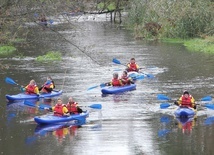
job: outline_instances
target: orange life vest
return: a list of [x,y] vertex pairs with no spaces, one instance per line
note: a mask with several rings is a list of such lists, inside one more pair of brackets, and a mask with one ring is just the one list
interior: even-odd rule
[[27,85],[26,90],[26,94],[36,94],[35,91],[34,91],[37,86],[38,85]]
[[191,102],[192,97],[190,94],[188,98],[185,98],[183,94],[181,100],[181,105],[183,106],[192,107],[192,103]]
[[112,85],[115,86],[121,86],[121,81],[118,79],[112,79]]
[[63,107],[65,106],[57,104],[56,105],[54,109],[54,115],[57,116],[63,116]]
[[76,114],[78,114],[78,110],[76,106],[78,104],[75,102],[69,103],[69,101],[66,105],[67,108],[69,113]]
[[52,85],[54,84],[50,81],[46,81],[48,82],[45,82],[41,91],[45,93],[51,93],[45,89],[45,87],[48,88],[50,88],[51,84]]
[[128,67],[129,65],[128,72],[133,71],[137,71],[138,70],[137,65],[136,63],[130,63],[129,62]]

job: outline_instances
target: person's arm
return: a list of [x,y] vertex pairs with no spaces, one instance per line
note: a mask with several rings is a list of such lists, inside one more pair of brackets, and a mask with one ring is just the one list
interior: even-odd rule
[[63,109],[63,115],[69,115],[69,113],[67,107],[64,106]]
[[112,86],[112,82],[108,82],[104,84],[106,85],[104,86]]
[[39,91],[38,87],[35,87],[34,92],[35,94],[39,95]]
[[119,80],[120,86],[123,86],[124,85],[122,81],[123,80]]

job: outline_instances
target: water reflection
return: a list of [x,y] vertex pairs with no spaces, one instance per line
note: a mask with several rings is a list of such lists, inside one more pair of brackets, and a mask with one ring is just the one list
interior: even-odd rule
[[196,121],[197,119],[193,117],[191,118],[184,117],[182,118],[177,118],[178,124],[178,128],[181,129],[183,134],[191,134],[192,133],[192,129],[193,129],[196,123]]

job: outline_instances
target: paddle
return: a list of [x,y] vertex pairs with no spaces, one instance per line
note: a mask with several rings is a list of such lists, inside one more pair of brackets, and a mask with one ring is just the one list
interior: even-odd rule
[[105,87],[105,84],[103,83],[99,84],[101,85],[96,85],[89,88],[86,90],[88,91],[92,89],[96,88],[100,86],[101,88]]
[[25,100],[24,103],[24,104],[32,107],[36,107],[40,109],[48,109],[52,107],[49,105],[44,104],[36,105],[33,103],[29,101]]
[[[162,94],[158,94],[157,98],[160,100],[168,100],[168,101],[172,99],[168,97],[167,96]],[[163,109],[167,108],[172,105],[174,104],[166,103],[162,103],[160,106],[161,109]],[[202,98],[201,97],[200,101],[211,101],[212,99],[212,97],[210,96],[206,96]],[[200,106],[204,106],[210,109],[214,109],[214,105],[212,104],[204,104],[206,105],[202,105]]]
[[12,79],[8,77],[6,77],[5,80],[6,83],[14,85],[19,86],[21,91],[24,92],[24,88],[22,86],[17,83]]
[[168,100],[168,101],[172,99],[167,96],[162,94],[158,94],[157,97],[158,100]]
[[[116,63],[114,64],[119,64],[127,67],[127,65],[121,63],[118,59],[114,58],[113,58],[112,62]],[[151,74],[141,73],[145,75],[149,78],[154,78],[154,75]],[[138,69],[142,69],[144,68],[140,68]]]
[[14,85],[21,86],[17,83],[12,79],[8,77],[6,77],[5,80],[6,83]]
[[[49,105],[44,104],[36,105],[33,103],[29,101],[25,100],[24,103],[26,105],[39,108],[40,109],[44,109],[51,108],[51,106]],[[89,106],[78,106],[81,107],[89,107],[95,109],[102,109],[102,105],[100,104],[93,104]]]
[[102,109],[102,105],[100,104],[93,104],[89,106],[78,106],[81,107],[89,107],[95,109]]

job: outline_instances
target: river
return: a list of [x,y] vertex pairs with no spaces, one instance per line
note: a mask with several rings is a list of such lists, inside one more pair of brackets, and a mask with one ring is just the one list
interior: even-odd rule
[[[20,46],[18,49],[19,55],[24,55],[25,57],[10,58],[8,59],[2,58],[1,63],[9,66],[9,69],[2,69],[0,73],[0,95],[1,99],[0,112],[0,153],[7,155],[19,154],[23,155],[34,154],[32,155],[63,154],[88,155],[152,155],[184,155],[188,154],[201,155],[201,154],[208,155],[214,154],[214,148],[212,148],[214,132],[214,111],[202,106],[198,112],[197,119],[190,121],[185,127],[174,118],[173,113],[176,107],[172,106],[166,109],[160,109],[160,104],[164,102],[157,99],[157,94],[163,94],[175,100],[182,94],[183,90],[188,90],[200,104],[201,97],[213,95],[214,69],[214,55],[188,51],[183,45],[179,44],[163,43],[152,41],[142,41],[134,39],[131,32],[111,23],[100,15],[100,18],[94,17],[81,18],[71,27],[65,25],[69,24],[56,24],[52,27],[54,31],[46,30],[38,30],[38,26],[32,26],[29,39],[35,41],[25,48]],[[62,99],[65,104],[71,95],[81,106],[88,106],[92,104],[101,104],[103,109],[99,110],[90,108],[83,108],[90,110],[90,114],[85,125],[80,127],[70,126],[59,130],[40,133],[36,132],[37,126],[33,119],[34,115],[43,115],[47,112],[23,105],[23,102],[8,104],[5,99],[5,94],[16,94],[20,92],[19,88],[4,81],[7,76],[13,79],[19,84],[23,85],[27,84],[31,79],[35,79],[38,85],[42,85],[48,75],[54,79],[57,89],[63,89]],[[154,75],[155,79],[147,78],[136,82],[137,86],[136,90],[120,94],[103,96],[99,87],[87,91],[88,88],[110,81],[115,70],[119,69],[123,70],[125,66],[112,63],[112,58],[116,58],[125,64],[133,57],[135,58],[140,67],[144,67],[143,72]],[[34,60],[36,57],[45,53],[51,50],[57,50],[62,52],[63,61],[55,63],[40,63]],[[73,46],[72,44],[78,45],[82,51]],[[65,37],[66,41],[59,37],[61,34]],[[54,104],[54,100],[47,104]],[[39,103],[45,102],[42,99]],[[117,71],[121,75],[122,71]]]

